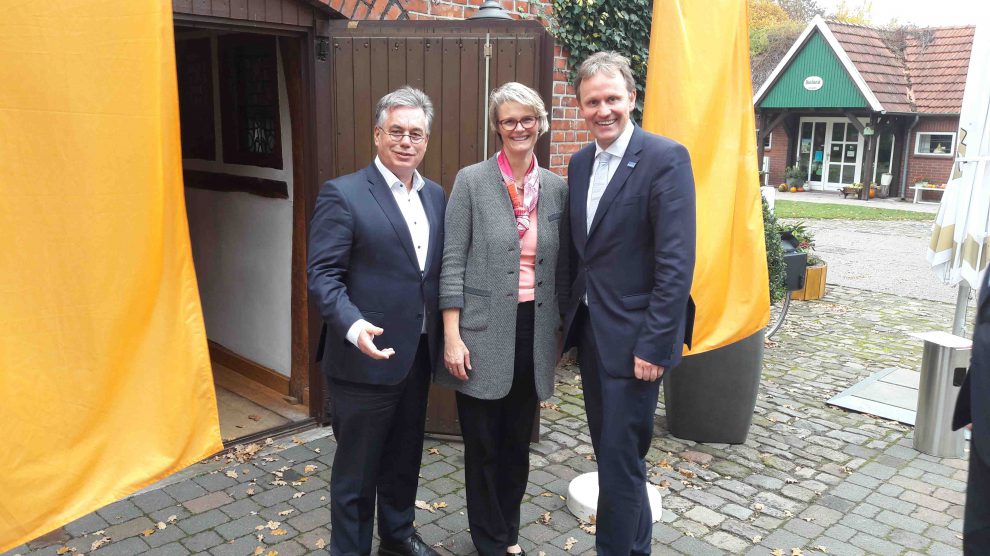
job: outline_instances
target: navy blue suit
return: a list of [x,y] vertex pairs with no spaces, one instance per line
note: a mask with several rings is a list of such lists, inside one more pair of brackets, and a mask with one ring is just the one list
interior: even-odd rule
[[990,272],[985,272],[977,306],[977,318],[973,335],[973,350],[969,370],[960,390],[953,419],[953,428],[958,429],[968,424],[973,423],[970,447],[970,459],[963,533],[964,555],[990,554]]
[[[310,296],[326,323],[321,345],[322,367],[329,380],[332,424],[337,443],[331,479],[331,553],[336,556],[370,554],[375,503],[377,496],[379,535],[384,540],[401,541],[413,535],[414,507],[421,457],[429,380],[434,363],[443,355],[437,291],[442,255],[445,196],[440,186],[428,180],[419,195],[429,222],[429,241],[425,270],[421,272],[409,228],[392,193],[374,163],[361,171],[326,182],[320,190],[310,228],[308,270]],[[379,349],[394,348],[395,354],[387,360],[372,360],[345,339],[350,325],[362,318],[385,330],[374,340]]]
[[[646,472],[643,460],[649,449],[660,383],[635,379],[633,356],[664,367],[667,373],[680,361],[684,343],[690,344],[694,310],[690,295],[695,259],[695,191],[689,156],[684,146],[636,127],[623,157],[599,204],[589,231],[586,222],[588,192],[596,146],[591,144],[572,156],[568,170],[569,189],[568,218],[569,237],[560,246],[570,246],[567,268],[558,273],[558,291],[564,322],[565,349],[578,346],[589,427],[599,466],[599,494],[596,543],[599,556],[649,554],[652,524],[645,486]],[[581,299],[587,293],[587,307]]]

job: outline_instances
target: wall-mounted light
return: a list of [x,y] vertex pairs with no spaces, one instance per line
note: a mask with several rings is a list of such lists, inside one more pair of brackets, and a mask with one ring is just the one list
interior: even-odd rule
[[328,56],[329,50],[329,37],[317,37],[316,51],[317,57],[319,61],[326,61]]
[[863,135],[866,136],[870,136],[874,135],[875,131],[872,126],[865,126],[863,130]]
[[511,15],[501,6],[501,3],[496,0],[486,0],[479,8],[476,13],[466,19],[472,20],[487,19],[512,19]]

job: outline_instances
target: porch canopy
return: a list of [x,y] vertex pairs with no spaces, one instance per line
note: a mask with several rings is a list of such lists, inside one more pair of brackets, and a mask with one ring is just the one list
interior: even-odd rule
[[[812,189],[835,190],[855,184],[879,183],[897,178],[890,193],[906,194],[907,161],[912,156],[910,136],[922,117],[958,118],[972,41],[973,27],[887,30],[827,21],[816,15],[759,88],[752,101],[759,117],[758,157],[763,160],[765,136],[781,126],[789,138],[785,165],[797,166]],[[866,198],[869,189],[864,187],[861,194]],[[883,173],[892,176],[882,180]]]

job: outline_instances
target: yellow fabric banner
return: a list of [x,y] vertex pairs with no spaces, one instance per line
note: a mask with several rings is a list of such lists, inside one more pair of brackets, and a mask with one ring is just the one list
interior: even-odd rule
[[691,155],[697,193],[697,259],[692,293],[697,305],[692,354],[709,351],[751,336],[765,326],[769,317],[769,290],[756,155],[754,114],[750,73],[746,2],[739,0],[700,2],[696,0],[654,0],[643,128],[685,144]]
[[19,545],[141,488],[222,448],[206,338],[193,266],[183,196],[171,1],[137,2],[131,0],[32,2],[0,0],[0,211],[0,551]]

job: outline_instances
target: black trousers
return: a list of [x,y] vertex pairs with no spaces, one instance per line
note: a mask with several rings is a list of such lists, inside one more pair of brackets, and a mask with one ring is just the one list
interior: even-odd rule
[[963,533],[963,549],[966,556],[980,556],[990,554],[990,466],[985,458],[990,459],[990,455],[985,452],[989,447],[977,446],[975,442],[971,442]]
[[538,401],[535,389],[533,354],[534,332],[534,312],[533,301],[518,304],[517,315],[513,381],[510,391],[505,397],[495,400],[484,400],[457,393],[457,405],[464,442],[466,497],[472,540],[481,556],[505,556],[507,547],[517,544],[520,521],[520,506],[528,483],[529,467],[529,444],[534,424],[534,417]]
[[[653,435],[653,425],[661,381],[649,382],[630,377],[616,377],[607,373],[603,367],[592,329],[587,308],[582,303],[576,318],[580,341],[578,357],[589,429],[598,465],[599,483],[599,496],[597,510],[596,550],[599,556],[612,556],[647,555],[651,554],[652,516],[646,485],[647,479],[644,459],[648,452]],[[634,364],[630,353],[629,365]]]
[[332,427],[337,444],[331,476],[331,533],[330,551],[333,556],[363,556],[371,553],[373,522],[377,497],[379,537],[388,541],[402,541],[414,534],[415,502],[422,455],[426,409],[431,372],[428,343],[424,334],[419,344],[413,367],[403,382],[393,386],[371,385],[331,379],[330,387]]

